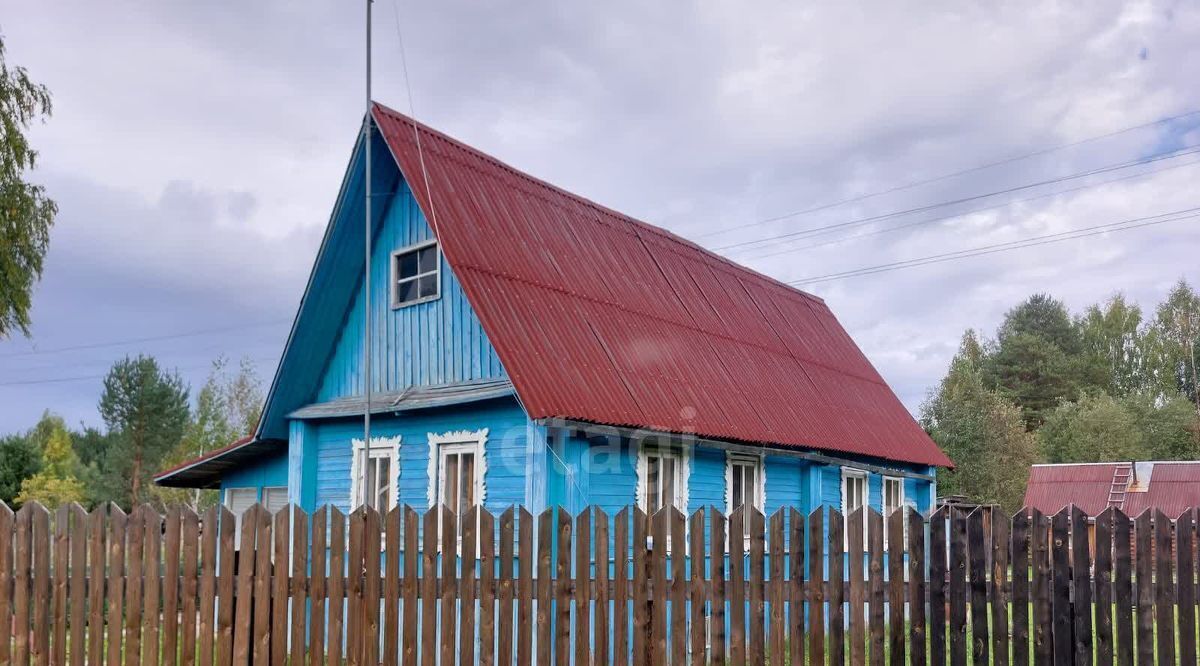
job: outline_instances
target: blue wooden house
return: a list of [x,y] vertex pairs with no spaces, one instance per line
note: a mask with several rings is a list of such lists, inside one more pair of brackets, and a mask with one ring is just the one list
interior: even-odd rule
[[[259,500],[275,510],[290,501],[309,511],[330,503],[346,512],[364,504],[386,509],[400,502],[422,509],[440,503],[458,511],[476,503],[496,511],[520,503],[535,512],[557,504],[574,512],[591,503],[615,511],[635,503],[650,511],[672,504],[687,512],[709,505],[728,511],[747,503],[770,513],[779,507],[853,509],[867,504],[886,513],[905,505],[928,511],[935,495],[935,470],[950,463],[909,414],[821,299],[747,269],[681,238],[541,181],[379,104],[372,111],[372,252],[370,290],[365,291],[364,133],[360,133],[256,432],[244,439],[158,475],[163,486],[221,488],[223,501],[236,511]],[[370,441],[364,439],[363,412],[373,414]],[[365,363],[370,363],[370,405],[364,395]],[[364,351],[364,326],[370,326],[371,349]]]

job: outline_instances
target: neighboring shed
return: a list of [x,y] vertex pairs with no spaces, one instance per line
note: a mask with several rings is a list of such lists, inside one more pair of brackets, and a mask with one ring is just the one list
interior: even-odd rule
[[1051,514],[1073,504],[1090,516],[1095,516],[1110,506],[1117,507],[1130,516],[1135,516],[1147,509],[1160,509],[1169,517],[1176,518],[1187,509],[1200,506],[1200,461],[1150,461],[1146,462],[1124,462],[1045,464],[1032,466],[1024,502],[1025,506]]

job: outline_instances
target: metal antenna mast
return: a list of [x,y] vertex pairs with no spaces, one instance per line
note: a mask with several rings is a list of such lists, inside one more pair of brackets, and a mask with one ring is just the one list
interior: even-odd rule
[[[363,329],[364,347],[363,352],[364,410],[363,418],[364,446],[369,452],[371,438],[372,364],[372,322],[371,291],[372,251],[371,173],[372,125],[371,70],[372,60],[371,37],[372,0],[366,0],[365,109],[363,136],[365,152],[364,184],[365,194],[364,206],[365,210],[364,227],[364,314]],[[363,483],[363,496],[360,501],[365,505],[367,489]]]

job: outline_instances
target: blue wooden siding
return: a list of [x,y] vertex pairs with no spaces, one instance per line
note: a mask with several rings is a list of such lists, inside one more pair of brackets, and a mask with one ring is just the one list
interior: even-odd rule
[[[406,183],[401,179],[396,194],[387,200],[379,199],[387,209],[374,239],[372,261],[373,391],[393,391],[414,385],[433,385],[473,379],[504,377],[504,370],[478,319],[469,304],[458,280],[441,257],[441,297],[433,301],[396,309],[391,308],[390,264],[392,252],[433,238],[432,232]],[[316,401],[362,394],[364,300],[360,283],[346,312],[338,339],[322,377]]]
[[[527,418],[515,400],[503,399],[450,409],[431,410],[398,416],[376,417],[372,422],[372,438],[400,436],[398,502],[421,510],[428,509],[428,469],[429,453],[428,434],[464,430],[473,431],[485,428],[489,430],[486,448],[486,508],[499,512],[511,505],[525,503]],[[350,510],[352,439],[362,439],[362,422],[357,419],[337,419],[314,424],[316,466],[315,477],[315,507],[331,504],[344,511]]]
[[281,450],[278,454],[260,457],[253,462],[239,467],[226,473],[221,480],[221,489],[254,487],[260,489],[264,487],[283,487],[288,485],[288,461],[286,452]]

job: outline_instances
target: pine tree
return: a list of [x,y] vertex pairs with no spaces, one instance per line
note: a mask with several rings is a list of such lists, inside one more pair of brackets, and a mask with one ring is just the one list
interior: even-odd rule
[[111,437],[104,459],[100,467],[102,481],[113,499],[128,506],[134,506],[150,499],[146,488],[151,484],[153,475],[160,470],[165,456],[180,444],[189,416],[188,391],[177,373],[164,371],[153,357],[139,356],[118,361],[105,378],[99,409]]

